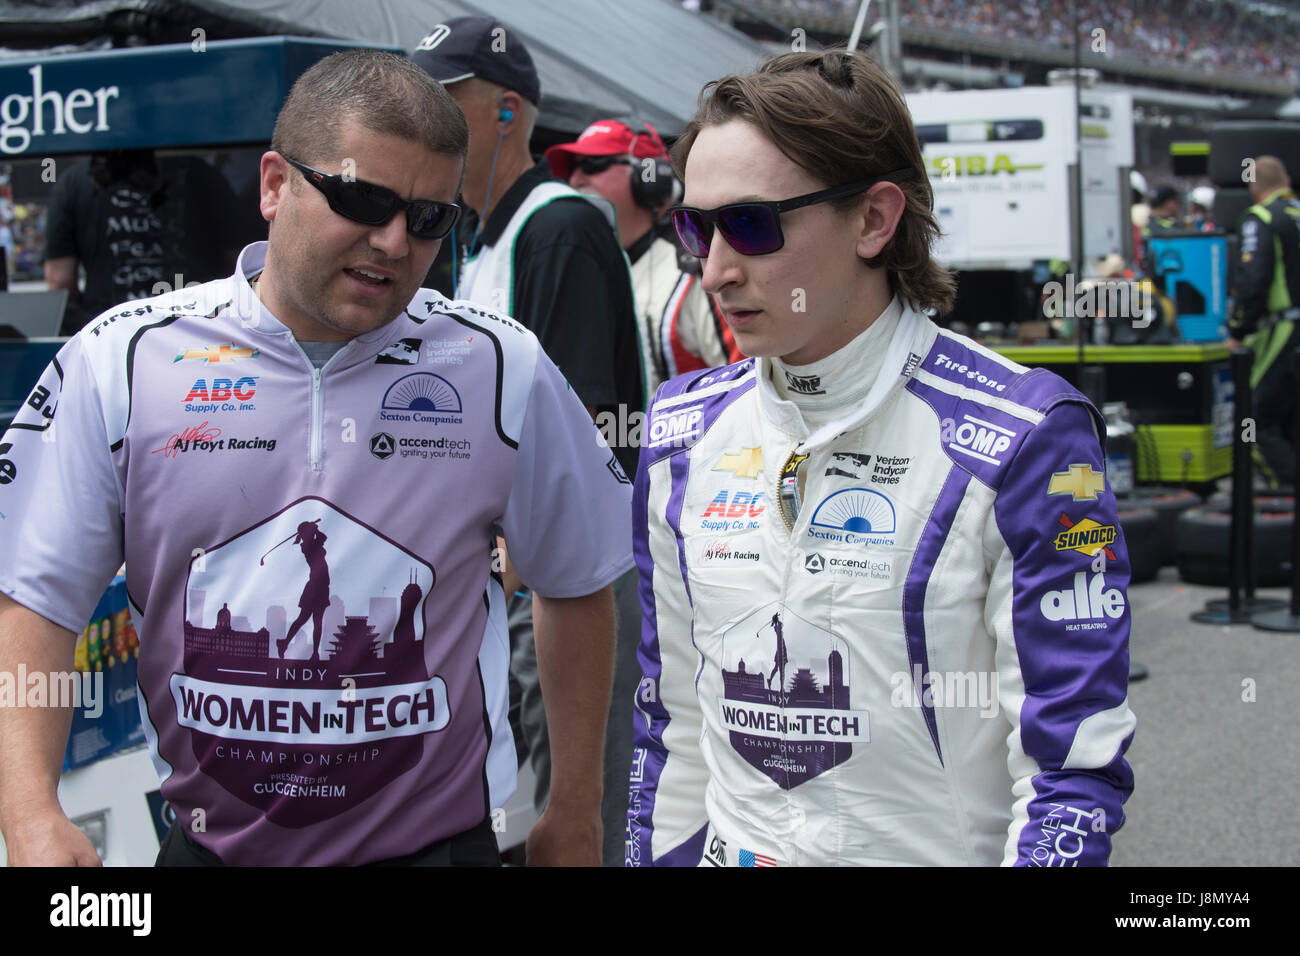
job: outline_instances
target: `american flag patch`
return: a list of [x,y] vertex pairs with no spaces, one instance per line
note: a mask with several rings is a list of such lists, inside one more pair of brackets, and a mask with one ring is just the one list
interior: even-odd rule
[[738,856],[738,865],[741,867],[776,867],[777,863],[773,858],[752,852],[752,851],[741,849]]

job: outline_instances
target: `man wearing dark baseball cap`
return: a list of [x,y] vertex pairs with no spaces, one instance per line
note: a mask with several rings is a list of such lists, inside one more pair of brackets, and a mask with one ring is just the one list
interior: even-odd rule
[[680,190],[668,160],[667,148],[651,125],[637,130],[615,119],[601,119],[590,125],[574,142],[552,146],[544,153],[553,173],[584,194],[597,195],[609,201],[616,209],[619,238],[630,263],[643,347],[648,394],[662,382],[684,372],[727,364],[741,359],[730,330],[702,286],[698,273],[682,269],[675,243],[656,228],[658,218]]
[[[601,423],[638,421],[644,408],[641,353],[628,263],[605,214],[569,186],[554,179],[545,161],[536,161],[528,149],[540,99],[540,85],[534,63],[518,34],[493,18],[463,17],[436,24],[414,49],[411,60],[444,85],[465,114],[471,136],[461,199],[478,213],[479,222],[458,275],[455,295],[509,316],[533,331],[594,418]],[[609,698],[597,707],[594,696],[607,694],[609,687],[593,688],[591,701],[549,700],[543,709],[533,642],[531,596],[523,596],[510,602],[511,675],[520,692],[519,730],[538,778],[535,805],[555,813],[586,815],[601,787],[601,728]],[[614,592],[619,620],[609,738],[604,753],[603,860],[621,866],[626,815],[626,770],[631,758],[631,703],[640,674],[635,655],[641,627],[634,570],[616,582]],[[592,737],[547,740],[545,709],[581,708],[592,717]],[[639,449],[621,438],[624,430],[601,425],[613,447],[610,467],[633,474]]]

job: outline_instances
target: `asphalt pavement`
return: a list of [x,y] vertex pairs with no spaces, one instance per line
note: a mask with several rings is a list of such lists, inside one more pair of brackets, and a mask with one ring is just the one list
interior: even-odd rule
[[[1132,614],[1131,657],[1150,671],[1147,679],[1130,684],[1129,701],[1139,723],[1127,756],[1135,775],[1135,791],[1125,806],[1127,820],[1113,842],[1111,866],[1300,866],[1300,816],[1294,803],[1300,795],[1300,633],[1267,632],[1242,623],[1230,626],[1195,623],[1189,617],[1210,599],[1225,598],[1228,590],[1182,583],[1173,567],[1165,567],[1155,581],[1130,587]],[[1258,596],[1288,599],[1287,590],[1263,589]]]

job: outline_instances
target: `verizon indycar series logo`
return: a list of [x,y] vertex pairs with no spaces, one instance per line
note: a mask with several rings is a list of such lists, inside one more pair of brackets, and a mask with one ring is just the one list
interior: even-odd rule
[[380,352],[376,357],[375,364],[417,365],[420,358],[421,339],[415,338],[401,338]]
[[850,759],[853,743],[870,741],[868,712],[851,709],[846,645],[842,640],[796,615],[779,602],[760,609],[730,628],[723,636],[722,696],[718,701],[720,719],[737,754],[783,789],[789,790]]

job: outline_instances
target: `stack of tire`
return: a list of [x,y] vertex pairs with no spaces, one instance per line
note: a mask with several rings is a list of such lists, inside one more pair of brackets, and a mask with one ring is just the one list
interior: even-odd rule
[[1131,567],[1131,579],[1134,584],[1154,580],[1161,566],[1176,564],[1177,556],[1174,546],[1176,527],[1181,515],[1201,504],[1201,498],[1190,490],[1168,487],[1136,487],[1130,494],[1117,497],[1118,519],[1123,532]]
[[[1231,501],[1228,495],[1217,495],[1203,505],[1186,510],[1178,519],[1175,541],[1176,557],[1180,578],[1189,583],[1227,587],[1230,579],[1230,562]],[[1284,587],[1290,585],[1292,572],[1291,551],[1292,528],[1295,518],[1295,495],[1263,492],[1254,494],[1254,559],[1257,587]]]

